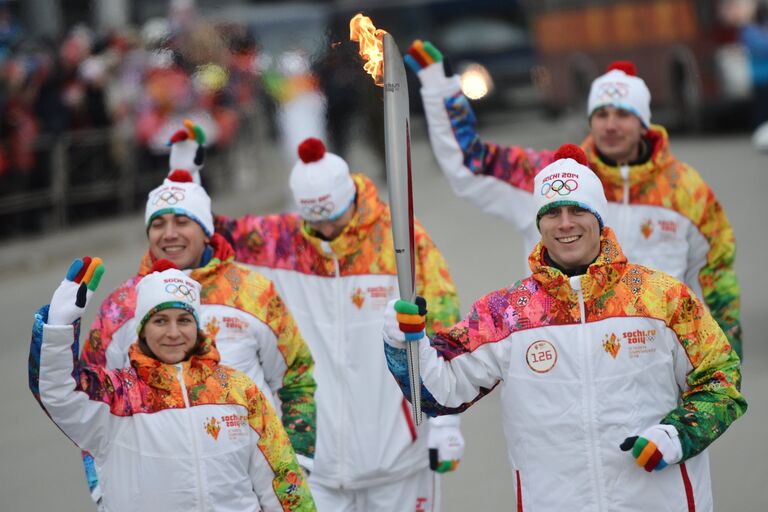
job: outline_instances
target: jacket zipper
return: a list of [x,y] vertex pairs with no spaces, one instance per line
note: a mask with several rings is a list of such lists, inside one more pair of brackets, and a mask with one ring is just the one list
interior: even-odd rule
[[[594,390],[593,371],[588,341],[585,337],[584,333],[584,329],[581,329],[580,339],[584,361],[585,374],[584,379],[586,384],[585,388],[587,423],[587,431],[589,443],[589,449],[592,460],[592,477],[593,483],[596,493],[596,499],[597,511],[603,510],[600,472],[598,467],[599,455],[597,452],[597,442],[595,434],[594,417],[594,399],[593,394]],[[571,287],[577,292],[579,305],[580,321],[582,325],[586,324],[586,316],[584,298],[581,283],[581,276],[574,276],[570,278]]]
[[[332,257],[334,265],[335,297],[335,317],[334,327],[336,331],[335,342],[333,349],[335,360],[339,365],[339,374],[343,373],[343,368],[345,364],[343,317],[342,294],[342,286],[340,272],[340,265],[337,257],[333,252],[328,242],[323,241],[321,245],[324,251]],[[337,433],[338,459],[339,489],[345,489],[348,475],[344,463],[346,454],[344,447],[344,435],[343,428],[346,421],[344,397],[344,388],[343,384],[336,387],[339,391],[338,400],[338,424]]]
[[177,377],[180,383],[183,398],[185,406],[191,434],[197,481],[199,508],[201,511],[205,509],[205,504],[203,494],[202,478],[200,466],[200,462],[198,442],[194,426],[190,404],[184,379],[183,369],[183,365],[180,363],[176,365],[178,372],[178,376]]
[[629,179],[630,169],[629,165],[620,165],[620,171],[623,181],[623,187],[622,206],[620,216],[620,221],[619,225],[621,229],[619,232],[621,236],[628,240],[629,228],[628,223],[629,215],[630,193]]

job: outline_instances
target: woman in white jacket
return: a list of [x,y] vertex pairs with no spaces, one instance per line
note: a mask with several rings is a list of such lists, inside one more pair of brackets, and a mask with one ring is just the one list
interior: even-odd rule
[[260,511],[315,510],[314,504],[288,438],[270,402],[244,373],[219,364],[219,354],[212,341],[199,329],[200,286],[165,261],[139,282],[136,308],[138,341],[130,348],[131,367],[114,370],[84,366],[75,368],[80,318],[104,270],[99,258],[86,258],[74,262],[50,302],[36,313],[30,356],[30,387],[47,414],[77,446],[91,452],[101,469],[101,483],[104,493],[102,508],[109,511]]

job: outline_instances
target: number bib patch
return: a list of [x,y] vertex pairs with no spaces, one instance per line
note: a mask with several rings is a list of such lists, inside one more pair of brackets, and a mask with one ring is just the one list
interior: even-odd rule
[[537,340],[530,345],[526,352],[526,358],[529,368],[536,373],[545,373],[551,370],[555,366],[557,359],[557,352],[554,346],[551,342],[544,340]]

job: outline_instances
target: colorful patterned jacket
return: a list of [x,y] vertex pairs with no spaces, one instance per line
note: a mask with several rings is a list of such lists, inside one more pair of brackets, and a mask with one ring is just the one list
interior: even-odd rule
[[[272,279],[294,315],[316,361],[318,420],[318,437],[312,480],[328,487],[358,488],[399,480],[427,466],[426,422],[416,429],[411,417],[410,410],[380,355],[380,337],[384,310],[389,300],[399,295],[396,274],[389,207],[380,200],[374,183],[361,175],[353,175],[357,190],[356,213],[341,235],[329,243],[313,235],[297,214],[247,216],[237,219],[216,218],[216,231],[232,238],[238,260],[251,266]],[[430,299],[429,330],[450,325],[458,319],[458,299],[444,259],[422,226],[416,223],[415,235],[418,293]]]
[[[315,410],[314,395],[316,384],[313,375],[313,358],[292,317],[272,283],[263,276],[235,262],[233,249],[223,237],[215,234],[210,241],[215,255],[206,265],[192,270],[190,276],[201,284],[201,328],[215,341],[222,358],[223,363],[245,372],[268,397],[281,415],[285,427],[302,464],[310,469],[315,446]],[[152,267],[152,256],[147,252],[141,262],[138,274],[121,285],[105,299],[93,324],[81,356],[84,363],[109,368],[121,368],[128,364],[128,349],[136,340],[137,320],[133,317],[136,300],[136,284]]]
[[[513,468],[518,510],[537,511],[568,510],[578,511],[713,510],[707,447],[745,412],[747,405],[738,389],[741,376],[739,359],[706,308],[687,286],[666,274],[627,262],[610,228],[604,228],[600,254],[584,275],[570,278],[546,264],[539,244],[528,259],[533,275],[508,287],[489,294],[477,301],[463,321],[420,344],[423,407],[430,415],[463,411],[499,384],[509,458]],[[636,465],[633,457],[619,449],[622,440],[660,422],[677,428],[685,462],[648,475]],[[390,368],[405,393],[409,393],[404,345],[385,338],[385,351]]]
[[274,409],[258,388],[244,373],[219,364],[219,354],[211,340],[207,338],[201,355],[174,365],[164,364],[143,354],[136,344],[129,349],[130,367],[110,370],[103,367],[75,366],[80,323],[64,326],[47,325],[48,309],[46,305],[36,314],[30,353],[30,388],[47,414],[77,446],[92,453],[100,470],[100,484],[104,494],[102,503],[104,510],[181,511],[205,510],[226,512],[259,511],[314,511],[315,506],[289,440]]
[[[740,292],[734,269],[735,247],[734,233],[725,213],[713,192],[695,169],[675,158],[670,151],[667,133],[663,127],[652,125],[646,139],[652,148],[650,160],[636,165],[611,166],[601,160],[590,136],[582,143],[593,170],[603,183],[608,205],[606,224],[614,228],[630,261],[663,271],[684,282],[705,302],[737,353],[741,356]],[[482,142],[476,130],[476,118],[466,98],[454,81],[450,80],[440,88],[423,88],[422,92],[433,151],[455,194],[468,200],[480,209],[513,223],[524,235],[526,256],[541,238],[536,227],[533,202],[535,173],[553,161],[553,151],[540,151],[514,146],[504,146]]]

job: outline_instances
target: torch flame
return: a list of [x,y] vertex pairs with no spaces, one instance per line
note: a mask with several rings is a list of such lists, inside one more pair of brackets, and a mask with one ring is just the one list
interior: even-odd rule
[[373,77],[377,86],[383,86],[383,36],[387,31],[375,28],[370,18],[359,13],[350,19],[350,40],[355,41],[359,43],[359,54],[365,62],[363,67],[366,72]]

